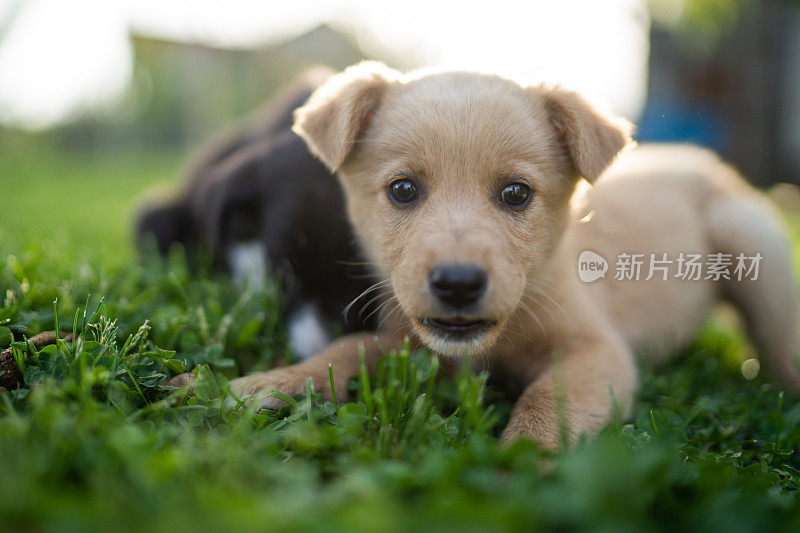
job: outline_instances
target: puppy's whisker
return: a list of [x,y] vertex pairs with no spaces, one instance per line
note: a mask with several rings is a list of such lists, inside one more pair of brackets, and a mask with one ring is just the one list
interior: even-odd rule
[[383,276],[379,274],[369,273],[365,273],[367,274],[351,274],[349,277],[352,279],[368,279],[383,278]]
[[379,312],[388,302],[392,301],[392,298],[389,298],[380,304],[365,317],[363,315],[364,312],[370,304],[381,298],[386,298],[391,295],[391,292],[384,292],[369,301],[362,309],[359,313],[359,317],[366,321],[375,314]]
[[536,314],[533,309],[531,309],[528,305],[521,301],[520,302],[520,306],[534,319],[544,335],[545,339],[548,337],[547,332],[543,324],[539,318]]
[[[536,309],[543,309],[551,319],[555,319],[559,315],[564,317],[564,319],[570,323],[573,330],[576,328],[571,317],[558,305],[550,305],[546,302],[544,302],[533,294],[527,294],[522,299],[523,301],[528,300]],[[552,303],[553,299],[548,297]],[[557,307],[557,309],[553,309],[553,307]]]
[[473,364],[472,371],[475,373],[481,372],[489,370],[489,361],[487,356],[485,352],[481,352],[477,354],[480,366],[477,370]]
[[511,325],[515,326],[518,330],[510,327],[505,329],[503,335],[507,341],[512,342],[512,341],[508,335],[508,333],[515,333],[528,341],[528,342],[533,343],[533,340],[527,335],[523,333],[524,328],[520,322],[515,320],[511,320]]
[[361,293],[357,296],[345,307],[343,311],[343,315],[346,319],[348,315],[350,310],[356,302],[363,297],[375,290],[377,290],[386,285],[390,283],[389,279],[379,281],[368,288]]
[[551,317],[554,316],[550,308],[550,305],[544,305],[537,296],[540,295],[545,295],[552,303],[553,300],[545,291],[530,281],[525,286],[525,288],[522,299],[529,299],[538,306],[546,310]]
[[[530,289],[536,292],[544,295],[548,297],[548,298],[552,298],[550,294],[546,291],[545,286],[550,289],[554,291],[557,296],[561,296],[561,293],[548,284],[542,285],[538,285],[535,280],[530,280],[525,284],[526,289]],[[552,302],[558,305],[555,301]]]
[[395,302],[396,302],[392,309],[388,312],[386,313],[382,321],[383,322],[387,321],[390,318],[397,312],[401,310],[400,302],[395,297]]
[[371,305],[376,301],[383,297],[385,297],[391,294],[391,291],[381,290],[378,294],[361,306],[359,310],[359,317],[363,318],[363,314],[369,307]]
[[570,185],[572,185],[574,180],[567,177],[561,173],[560,172],[556,172],[556,176],[562,180],[563,181]]
[[545,290],[532,284],[529,284],[529,288],[534,291],[548,299],[556,307],[560,310],[563,315],[570,323],[574,332],[577,330],[577,326],[572,318],[557,301],[550,296]]
[[383,317],[379,322],[378,329],[380,329],[383,325],[396,311],[400,309],[400,305],[399,301],[395,295],[393,298],[387,301],[387,303],[390,301],[397,301],[396,305],[387,313]]
[[340,260],[336,260],[335,263],[344,265],[353,266],[377,266],[377,263],[368,261],[354,261]]
[[500,336],[499,339],[504,341],[506,342],[513,343],[512,339],[510,337],[507,332],[504,331]]
[[543,305],[541,301],[533,294],[524,294],[521,300],[522,301],[528,300],[537,308],[545,309],[544,310],[548,315],[552,319],[556,317],[553,312],[548,305]]

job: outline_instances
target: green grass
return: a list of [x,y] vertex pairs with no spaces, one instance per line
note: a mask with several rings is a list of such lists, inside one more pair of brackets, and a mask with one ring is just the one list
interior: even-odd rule
[[[74,258],[75,248],[108,266],[133,260],[131,213],[140,202],[142,191],[156,184],[172,183],[181,166],[181,161],[173,154],[157,154],[86,155],[67,157],[55,151],[24,146],[17,151],[12,151],[7,148],[0,153],[0,188],[3,205],[0,215],[0,241],[33,242],[55,245],[59,256],[68,253]],[[16,247],[17,254],[28,250]]]
[[[288,530],[334,531],[576,529],[766,531],[800,527],[800,427],[800,404],[761,377],[743,379],[740,363],[753,355],[736,325],[722,319],[709,324],[682,357],[657,373],[642,369],[642,384],[632,420],[616,420],[597,439],[583,441],[573,450],[551,454],[523,441],[505,449],[496,442],[512,401],[485,385],[485,376],[444,375],[426,353],[387,354],[377,375],[335,385],[349,388],[351,401],[338,406],[309,395],[276,413],[226,409],[227,383],[240,367],[265,367],[290,361],[276,289],[242,294],[213,273],[191,274],[178,254],[167,261],[136,261],[129,238],[130,213],[142,188],[172,177],[179,159],[168,156],[85,157],[46,152],[39,154],[1,154],[0,189],[4,191],[0,231],[0,349],[12,342],[25,370],[23,388],[0,395],[0,530]],[[56,326],[79,339],[37,350],[27,347],[23,339]],[[194,396],[161,388],[161,379],[185,371],[193,371],[200,380]]]

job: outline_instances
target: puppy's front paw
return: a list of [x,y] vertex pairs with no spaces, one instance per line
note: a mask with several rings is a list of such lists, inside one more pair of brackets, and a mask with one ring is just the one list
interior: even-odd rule
[[278,368],[268,372],[248,375],[231,381],[231,391],[236,398],[242,399],[249,403],[257,403],[260,409],[278,410],[285,405],[285,401],[267,395],[271,392],[277,391],[289,396],[306,393],[310,378],[312,382],[312,390],[326,394],[324,384],[317,383],[313,376],[294,367]]
[[531,440],[537,442],[542,448],[550,450],[556,450],[560,448],[562,441],[558,428],[552,424],[542,424],[541,421],[531,420],[525,420],[518,417],[516,419],[512,417],[508,425],[503,432],[500,439],[502,444],[509,445],[518,440]]

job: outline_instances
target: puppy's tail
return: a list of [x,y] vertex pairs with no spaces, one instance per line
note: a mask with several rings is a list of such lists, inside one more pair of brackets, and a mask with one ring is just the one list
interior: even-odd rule
[[776,379],[795,391],[800,391],[800,306],[798,302],[798,289],[792,263],[791,246],[777,212],[763,197],[750,187],[729,167],[722,165],[718,176],[724,181],[708,202],[706,214],[713,248],[717,253],[730,254],[730,268],[731,280],[723,283],[724,296],[736,306],[743,316],[751,337],[768,372]]

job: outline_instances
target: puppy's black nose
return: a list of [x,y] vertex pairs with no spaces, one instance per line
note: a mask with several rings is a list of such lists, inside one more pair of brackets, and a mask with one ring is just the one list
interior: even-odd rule
[[457,308],[465,307],[476,303],[484,293],[486,289],[487,279],[486,273],[478,267],[467,265],[447,265],[434,268],[429,275],[429,282],[432,293],[443,302]]

